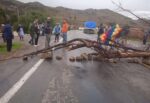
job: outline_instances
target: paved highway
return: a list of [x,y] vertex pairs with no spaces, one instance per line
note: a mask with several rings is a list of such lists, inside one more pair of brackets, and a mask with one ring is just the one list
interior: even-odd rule
[[[85,48],[72,51],[68,52],[66,48],[54,52],[54,59],[51,61],[40,59],[40,57],[36,56],[34,58],[30,58],[27,62],[22,61],[22,59],[17,59],[9,60],[4,62],[0,62],[0,103],[150,103],[150,70],[138,64],[130,64],[123,61],[117,63],[97,62],[88,61],[90,62],[73,63],[69,62],[68,58],[73,55],[74,56],[84,52],[91,52],[91,50]],[[78,38],[86,38],[96,40],[96,35],[92,35],[84,34],[80,31],[71,31],[67,34],[69,39]],[[55,59],[56,56],[60,56],[64,57],[60,61]],[[40,42],[46,39],[40,38]]]

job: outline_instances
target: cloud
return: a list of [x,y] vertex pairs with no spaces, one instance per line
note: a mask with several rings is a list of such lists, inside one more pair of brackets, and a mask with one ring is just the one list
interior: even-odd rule
[[[105,9],[103,8],[112,9],[110,10],[117,8],[111,1],[111,0],[18,0],[24,2],[29,2],[38,1],[48,6],[56,7],[57,6],[62,6],[75,9],[85,9],[89,8],[100,9]],[[149,3],[150,5],[150,0],[112,0],[114,1],[118,3],[119,1],[122,5],[122,6],[128,9],[133,10],[148,10],[146,11],[150,10],[150,8]]]

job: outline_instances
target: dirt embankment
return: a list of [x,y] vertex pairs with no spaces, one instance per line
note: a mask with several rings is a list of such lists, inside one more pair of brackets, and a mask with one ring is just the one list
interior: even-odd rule
[[145,31],[140,28],[130,28],[128,36],[131,38],[134,38],[143,39],[144,32]]

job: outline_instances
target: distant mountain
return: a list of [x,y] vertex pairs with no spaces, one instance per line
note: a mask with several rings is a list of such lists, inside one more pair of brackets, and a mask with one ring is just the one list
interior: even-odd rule
[[8,7],[13,5],[14,6],[19,6],[23,4],[22,2],[14,0],[0,0],[0,7],[5,8],[10,8]]
[[70,23],[71,24],[82,25],[84,21],[91,20],[91,21],[95,21],[98,23],[96,24],[105,23],[117,23],[121,25],[135,25],[134,21],[131,19],[122,15],[107,9],[99,9],[101,10],[95,9],[77,10],[61,7],[56,7],[56,8],[44,6],[44,5],[38,2],[23,3],[15,0],[0,0],[0,8],[2,8],[6,10],[10,10],[16,12],[16,8],[18,8],[20,15],[24,13],[25,12],[29,11],[34,10],[42,12],[44,12],[48,15],[56,18],[56,21],[60,22],[63,18],[67,18]]

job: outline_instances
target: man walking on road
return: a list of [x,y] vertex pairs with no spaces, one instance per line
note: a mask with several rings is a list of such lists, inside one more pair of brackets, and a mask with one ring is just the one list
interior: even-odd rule
[[50,42],[52,33],[52,29],[51,18],[49,17],[48,16],[44,29],[46,37],[45,44],[45,48],[51,47],[50,46]]
[[63,43],[65,43],[67,42],[67,34],[69,26],[66,20],[64,20],[63,23],[61,33],[62,31]]

